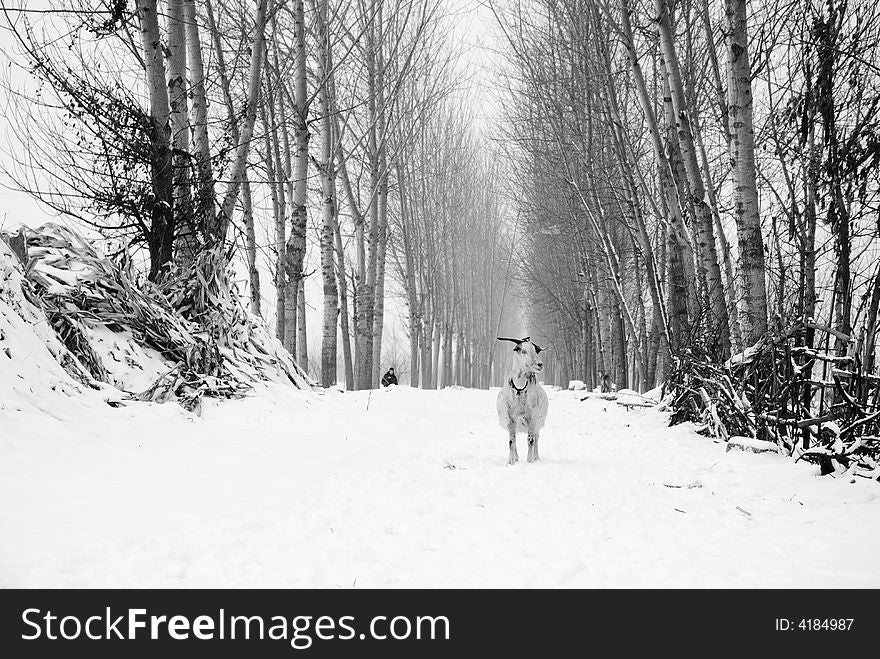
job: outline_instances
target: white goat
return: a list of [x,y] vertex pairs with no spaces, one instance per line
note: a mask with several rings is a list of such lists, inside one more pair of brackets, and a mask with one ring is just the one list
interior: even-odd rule
[[539,460],[538,449],[539,433],[545,422],[549,405],[547,394],[540,385],[535,374],[543,370],[543,364],[539,354],[543,349],[531,342],[529,336],[523,339],[499,338],[497,340],[510,341],[516,344],[513,350],[513,364],[509,379],[499,392],[496,404],[500,425],[509,432],[509,454],[508,465],[514,464],[519,460],[516,445],[516,431],[527,432],[528,438],[528,463]]

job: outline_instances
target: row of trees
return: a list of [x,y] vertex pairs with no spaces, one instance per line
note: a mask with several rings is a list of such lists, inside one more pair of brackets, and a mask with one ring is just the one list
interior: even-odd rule
[[[677,358],[689,352],[720,361],[797,320],[829,328],[837,355],[851,354],[873,368],[880,297],[880,269],[875,264],[880,156],[880,10],[864,0],[776,0],[749,8],[743,0],[516,0],[491,4],[504,46],[503,119],[477,130],[479,111],[470,101],[466,63],[453,35],[455,14],[437,0],[107,0],[97,5],[76,0],[46,12],[3,10],[35,85],[6,81],[20,167],[11,172],[22,188],[121,244],[120,253],[142,247],[145,277],[157,282],[200,268],[241,270],[252,312],[274,321],[276,335],[301,364],[309,364],[306,304],[320,308],[321,348],[313,372],[326,387],[343,378],[348,388],[375,387],[385,366],[386,300],[399,293],[406,309],[410,381],[424,387],[497,384],[502,375],[493,336],[524,330],[553,347],[547,362],[553,379],[649,388],[665,379]],[[306,301],[306,278],[320,279],[320,297]]]
[[[532,322],[563,341],[561,381],[577,375],[594,387],[607,374],[619,386],[651,387],[665,379],[674,358],[691,350],[721,360],[755,343],[768,329],[781,328],[798,319],[834,329],[838,353],[854,352],[873,365],[878,274],[863,275],[877,234],[878,150],[877,113],[880,108],[880,78],[876,68],[880,13],[872,3],[834,0],[790,0],[748,8],[743,0],[519,0],[493,5],[507,45],[506,143],[519,175],[513,195],[525,221],[522,282],[535,312]],[[853,337],[856,317],[861,319],[861,338]]]
[[459,104],[450,102],[420,131],[412,153],[398,166],[399,212],[395,217],[393,251],[396,280],[406,296],[409,311],[410,381],[428,389],[450,385],[485,387],[498,382],[500,361],[495,358],[495,335],[500,327],[518,326],[514,287],[508,285],[514,272],[512,236],[507,228],[497,181],[504,175],[487,142],[468,128],[472,123]]
[[245,272],[251,312],[274,320],[276,335],[301,364],[308,365],[305,278],[313,275],[321,279],[321,350],[316,373],[324,387],[336,383],[338,371],[350,389],[379,386],[388,286],[398,286],[408,306],[411,380],[429,388],[453,383],[486,385],[493,366],[490,336],[501,318],[510,248],[498,206],[495,169],[474,130],[449,19],[440,0],[106,0],[98,6],[83,2],[59,4],[47,12],[4,10],[37,86],[23,89],[8,79],[9,100],[22,142],[18,167],[11,173],[22,188],[108,237],[122,239],[122,252],[145,246],[145,275],[156,283],[203,261],[216,270],[232,264]]

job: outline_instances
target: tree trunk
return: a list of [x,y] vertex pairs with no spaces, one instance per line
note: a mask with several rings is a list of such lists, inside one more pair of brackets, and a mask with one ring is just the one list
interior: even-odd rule
[[400,204],[401,225],[400,246],[403,252],[404,260],[404,278],[409,316],[410,362],[410,384],[414,387],[419,385],[419,358],[420,310],[418,302],[417,283],[415,269],[415,249],[409,229],[411,208],[408,195],[408,182],[405,176],[403,166],[398,165],[397,169],[398,189]]
[[329,387],[336,383],[337,359],[337,341],[338,295],[335,270],[333,236],[333,222],[331,216],[335,214],[335,187],[332,181],[332,165],[329,161],[330,153],[327,149],[327,173],[322,173],[322,186],[324,195],[322,213],[321,250],[321,260],[324,304],[321,357],[321,377],[323,387]]
[[299,281],[297,295],[297,361],[305,371],[309,370],[308,346],[307,339],[307,321],[306,314],[305,281],[302,277]]
[[702,139],[699,123],[695,115],[694,126],[696,144],[707,183],[706,189],[710,208],[712,213],[716,236],[721,252],[721,256],[724,266],[725,288],[725,297],[728,310],[731,333],[731,344],[736,352],[743,348],[741,327],[736,295],[737,281],[735,277],[729,241],[727,239],[722,223],[717,200],[713,186],[708,158]]
[[381,183],[380,160],[380,140],[385,136],[380,134],[378,125],[383,109],[378,102],[381,85],[380,53],[383,46],[381,37],[382,17],[382,0],[372,0],[370,22],[367,31],[366,53],[368,126],[367,131],[367,154],[370,177],[370,191],[368,241],[368,258],[366,266],[366,279],[360,289],[358,329],[361,335],[358,342],[357,356],[360,373],[360,387],[371,388],[377,385],[374,378],[373,355],[374,329],[374,315],[378,269],[379,243],[380,200],[379,189]]
[[187,75],[186,13],[184,0],[167,0],[167,21],[168,49],[167,81],[172,135],[173,157],[174,214],[178,232],[182,234],[178,243],[178,250],[183,261],[191,261],[198,252],[198,235],[193,222],[191,186],[190,139]]
[[168,96],[162,43],[155,0],[140,0],[138,10],[150,105],[151,136],[150,157],[152,201],[152,214],[149,235],[150,268],[149,279],[154,282],[162,278],[164,266],[172,260],[175,228],[173,210],[173,172],[170,117],[171,113]]
[[867,317],[865,323],[865,346],[863,354],[863,363],[865,367],[865,372],[870,374],[874,372],[876,349],[876,342],[878,309],[880,309],[880,264],[878,264],[871,286],[871,296],[868,308]]
[[447,387],[454,384],[453,377],[453,367],[454,339],[453,324],[450,320],[446,325],[444,329],[444,379],[443,386]]
[[[613,130],[613,146],[617,155],[627,206],[627,211],[633,220],[637,230],[638,244],[646,270],[655,323],[662,331],[661,345],[663,350],[668,351],[669,347],[665,308],[659,281],[656,271],[653,249],[649,237],[636,182],[636,174],[640,175],[637,161],[630,158],[631,146],[628,142],[628,137],[621,128],[623,123],[616,92],[612,79],[611,65],[607,50],[602,48],[603,62],[608,90],[606,102],[615,123]],[[647,336],[642,332],[638,339],[643,351],[642,358],[634,360],[643,381],[647,379]],[[643,304],[639,295],[638,304],[643,310]],[[633,267],[638,268],[637,262]]]
[[410,386],[415,387],[419,386],[419,377],[420,375],[419,362],[420,353],[419,338],[421,332],[418,318],[411,313],[410,315],[409,328],[410,358]]
[[[837,207],[836,232],[836,241],[837,263],[834,294],[835,300],[834,316],[836,329],[846,335],[852,335],[851,316],[852,299],[851,280],[851,269],[850,218],[841,194],[834,203]],[[835,353],[839,356],[847,355],[848,341],[839,337],[835,337]]]
[[729,74],[728,99],[731,144],[730,151],[734,180],[735,216],[738,228],[740,300],[742,307],[740,322],[745,343],[752,346],[767,330],[767,298],[765,278],[764,246],[761,230],[756,179],[755,146],[752,110],[751,69],[748,52],[746,0],[725,0],[725,12],[727,20],[726,36],[728,49]]
[[[379,215],[377,241],[376,272],[376,278],[374,291],[372,341],[372,374],[373,386],[378,386],[381,375],[381,357],[384,321],[385,273],[388,236],[387,203],[388,199],[388,177],[386,172],[381,175],[378,193],[379,197],[378,210]],[[384,146],[380,156],[380,170],[385,172],[386,159]]]
[[432,327],[432,338],[431,342],[432,350],[431,356],[432,368],[432,374],[431,389],[438,389],[441,377],[440,370],[440,362],[441,330],[439,320],[435,317]]
[[337,265],[337,279],[339,287],[340,307],[340,319],[346,391],[355,389],[355,385],[351,345],[351,339],[348,304],[348,286],[346,275],[345,254],[337,215],[333,217]]
[[[211,36],[216,63],[216,67],[227,115],[229,133],[232,138],[233,144],[238,144],[240,140],[240,133],[233,101],[231,95],[229,78],[227,72],[220,33],[213,12],[213,5],[211,0],[206,0],[205,4],[208,27]],[[219,241],[220,219],[216,206],[216,191],[212,188],[210,210],[210,215],[206,216],[204,230],[206,246],[213,246]],[[243,177],[243,185],[247,173],[246,168]],[[207,123],[204,128],[207,134]],[[197,141],[202,138],[195,138]]]
[[214,180],[208,132],[208,116],[205,86],[205,75],[200,34],[196,9],[194,0],[184,0],[188,65],[190,73],[189,88],[192,101],[190,122],[192,129],[193,161],[197,177],[195,208],[196,220],[193,225],[197,228],[200,244],[205,245],[208,225],[212,222],[216,212],[215,201]]
[[[277,177],[275,167],[275,160],[272,154],[273,149],[272,140],[272,130],[264,103],[260,105],[260,115],[263,132],[263,138],[264,162],[269,183],[269,188],[273,214],[273,220],[275,232],[275,251],[276,255],[274,280],[276,296],[275,313],[275,329],[276,337],[285,346],[285,301],[286,296],[284,254],[285,236],[285,227],[284,218],[280,211],[278,195],[278,187],[275,183]],[[271,106],[271,96],[268,100]]]
[[[353,218],[355,230],[355,255],[356,259],[353,289],[354,293],[353,300],[354,337],[355,343],[353,374],[353,389],[363,389],[368,388],[369,384],[365,382],[365,373],[364,352],[366,344],[365,333],[365,312],[362,305],[367,303],[366,296],[366,261],[365,238],[365,219],[359,208],[358,201],[353,189],[348,173],[346,160],[340,137],[340,144],[337,150],[338,170]],[[334,116],[334,122],[337,135],[342,136],[338,122]]]
[[257,0],[257,4],[252,37],[252,46],[249,70],[247,103],[244,114],[244,124],[241,130],[234,160],[229,175],[229,183],[221,205],[211,242],[216,241],[223,242],[234,210],[246,167],[256,119],[265,50],[265,29],[267,14],[270,12],[275,0]]
[[431,335],[432,324],[430,318],[421,324],[421,389],[432,389],[432,369],[431,350],[432,346]]
[[688,109],[684,94],[678,59],[674,44],[668,5],[669,0],[655,0],[655,6],[658,16],[658,30],[676,123],[683,162],[689,186],[690,202],[694,208],[696,218],[695,235],[700,277],[706,284],[707,307],[704,311],[706,315],[709,347],[715,346],[721,358],[730,354],[729,324],[720,269],[716,251],[711,210],[705,200],[705,186],[700,170],[691,130]]
[[296,355],[296,314],[297,292],[296,282],[292,282],[286,250],[286,233],[287,199],[284,182],[286,176],[281,156],[280,134],[278,115],[283,102],[277,102],[276,86],[267,67],[265,103],[268,113],[268,128],[266,136],[268,183],[271,193],[276,231],[277,292],[276,325],[279,330],[278,336],[287,351],[292,355]]
[[339,311],[337,281],[334,257],[334,230],[336,222],[336,178],[333,155],[333,125],[329,75],[332,65],[330,36],[327,28],[328,12],[328,0],[321,0],[317,6],[317,19],[319,43],[317,58],[318,63],[317,76],[319,83],[318,93],[319,111],[321,118],[321,149],[318,167],[321,175],[322,195],[321,267],[322,271],[324,306],[322,335],[321,368],[322,385],[327,388],[337,382],[337,319]]
[[[292,300],[288,300],[288,308],[292,317],[287,319],[288,331],[305,325],[305,319],[300,317],[300,311],[305,308],[303,278],[304,274],[303,270],[306,251],[308,175],[309,159],[308,143],[310,138],[308,126],[307,54],[305,36],[305,17],[303,0],[293,0],[292,5],[294,20],[293,40],[294,54],[294,65],[293,78],[295,107],[291,110],[295,124],[292,180],[293,186],[293,199],[291,205],[291,225],[286,247],[285,262],[290,295],[294,292],[297,302],[295,313],[291,307]],[[304,354],[299,344],[303,332],[296,331],[296,351],[298,355]],[[307,368],[307,363],[302,363],[303,368]]]
[[[806,175],[804,176],[805,198],[801,236],[801,276],[803,281],[801,306],[802,318],[809,323],[815,321],[816,309],[816,289],[815,285],[816,265],[816,249],[815,244],[817,215],[816,211],[817,195],[816,186],[820,176],[818,159],[816,151],[816,104],[813,96],[815,92],[812,85],[812,72],[808,70],[805,75],[809,87],[804,110],[806,131],[805,141],[806,159]],[[813,347],[814,330],[808,329],[806,333],[806,346]]]
[[242,185],[243,219],[245,227],[246,241],[246,252],[250,289],[250,309],[253,314],[261,317],[261,295],[259,270],[257,266],[257,250],[250,182],[246,172]]
[[[358,311],[357,304],[358,289],[357,285],[360,265],[363,261],[361,248],[363,244],[362,237],[363,218],[360,213],[348,175],[342,136],[337,114],[334,107],[332,112],[335,145],[336,171],[342,183],[355,226],[356,236],[357,267],[351,288],[353,292],[352,301],[352,315],[348,316],[348,282],[346,275],[345,256],[338,216],[334,218],[336,225],[336,244],[341,304],[343,314],[342,321],[343,348],[346,373],[346,387],[349,391],[358,389],[357,374],[351,348],[352,333],[350,319],[356,324]],[[333,76],[329,81],[331,88],[331,104],[335,101]]]
[[[670,268],[669,295],[669,328],[660,328],[661,348],[676,352],[688,324],[687,311],[687,296],[688,290],[682,265],[684,234],[679,195],[674,183],[671,166],[667,158],[656,115],[634,45],[630,16],[629,0],[620,0],[621,25],[629,63],[635,80],[637,96],[650,133],[658,175],[663,193],[660,206],[667,221],[669,246],[668,251],[674,262],[674,267]],[[641,241],[650,245],[646,234]],[[658,283],[661,279],[655,272],[654,277]],[[660,298],[660,291],[658,285],[657,292]],[[655,324],[658,319],[655,313]],[[658,299],[653,301],[656,306]]]

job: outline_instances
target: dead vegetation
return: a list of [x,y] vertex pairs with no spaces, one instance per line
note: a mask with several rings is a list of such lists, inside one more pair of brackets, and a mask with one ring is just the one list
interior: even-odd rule
[[217,265],[221,255],[211,251],[204,252],[190,264],[170,272],[161,285],[136,278],[124,254],[118,261],[101,255],[87,240],[70,229],[49,223],[27,234],[25,276],[27,294],[43,311],[61,341],[96,381],[110,382],[101,353],[92,343],[88,329],[103,326],[141,346],[157,350],[170,368],[143,392],[129,392],[132,398],[161,402],[175,400],[188,410],[200,412],[202,396],[228,398],[242,396],[255,381],[272,380],[286,382],[303,389],[311,386],[308,378],[261,321],[243,308],[224,268]]
[[880,377],[865,371],[858,356],[838,355],[826,349],[810,347],[807,335],[836,333],[818,325],[799,324],[784,332],[767,335],[755,345],[721,365],[690,355],[680,359],[664,389],[665,405],[672,413],[671,424],[692,421],[701,433],[725,442],[735,437],[745,437],[774,443],[782,454],[820,465],[822,474],[841,473],[875,479],[880,478]]

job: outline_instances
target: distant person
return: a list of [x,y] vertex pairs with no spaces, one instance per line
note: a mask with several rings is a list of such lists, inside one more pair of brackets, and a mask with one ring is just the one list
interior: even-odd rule
[[385,387],[398,384],[398,380],[396,376],[394,371],[394,367],[390,367],[388,371],[384,375],[381,380],[382,387]]

